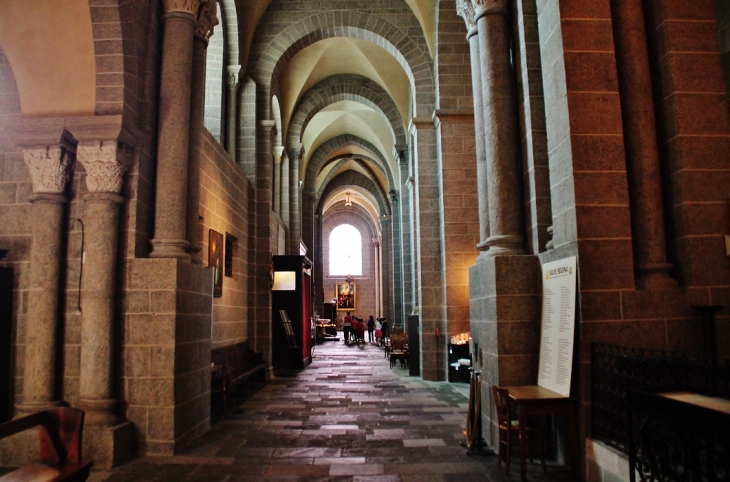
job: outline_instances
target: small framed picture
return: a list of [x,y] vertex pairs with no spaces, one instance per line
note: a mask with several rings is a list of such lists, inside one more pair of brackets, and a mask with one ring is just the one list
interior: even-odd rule
[[223,235],[211,229],[209,231],[209,248],[208,267],[214,268],[214,286],[213,297],[222,297],[223,279],[223,270],[224,266],[223,261]]

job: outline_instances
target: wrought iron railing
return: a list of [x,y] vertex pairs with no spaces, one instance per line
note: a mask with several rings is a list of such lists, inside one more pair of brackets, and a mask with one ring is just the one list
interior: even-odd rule
[[685,388],[708,394],[730,398],[730,364],[726,363],[719,365],[709,360],[691,357],[683,353],[621,347],[610,345],[593,343],[592,348],[592,418],[591,437],[628,454],[629,431],[628,424],[628,408],[626,394],[626,389],[653,390],[664,388]]

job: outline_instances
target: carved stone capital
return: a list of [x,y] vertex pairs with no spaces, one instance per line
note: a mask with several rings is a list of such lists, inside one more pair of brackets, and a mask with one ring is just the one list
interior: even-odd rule
[[407,147],[406,149],[398,150],[396,152],[396,157],[398,162],[403,165],[407,164],[408,158],[408,152]]
[[122,187],[124,174],[129,166],[131,150],[116,140],[105,140],[78,144],[78,160],[84,167],[87,173],[86,180],[88,192],[111,193],[119,193]]
[[298,161],[301,160],[303,153],[303,148],[300,147],[296,148],[288,148],[289,158],[292,160]]
[[34,193],[44,193],[61,194],[65,190],[72,168],[73,152],[63,145],[34,148],[28,148],[23,150],[24,160],[29,169]]
[[282,146],[276,146],[278,147],[274,147],[273,155],[275,163],[280,163],[282,159],[282,155],[284,151],[284,147]]
[[186,13],[197,17],[201,0],[162,0],[163,6],[163,12],[166,14],[175,12]]
[[466,26],[468,30],[474,29],[476,25],[475,16],[475,11],[474,6],[470,0],[456,0],[456,7],[457,15],[463,18],[465,22]]
[[481,17],[488,14],[509,14],[509,4],[508,0],[470,0],[474,9],[474,15],[475,23]]
[[220,24],[217,15],[216,0],[203,0],[200,5],[197,15],[197,26],[195,30],[195,34],[206,41],[208,41],[213,34],[214,27]]
[[227,84],[229,88],[230,89],[234,89],[238,86],[239,76],[238,72],[233,72],[229,71],[227,74]]

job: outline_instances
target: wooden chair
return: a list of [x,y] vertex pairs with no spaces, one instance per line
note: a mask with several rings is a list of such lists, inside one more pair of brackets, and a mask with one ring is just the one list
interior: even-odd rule
[[[509,475],[511,455],[511,447],[515,442],[519,445],[520,437],[520,428],[518,420],[513,419],[510,406],[509,391],[505,388],[493,385],[492,392],[497,414],[499,430],[499,440],[498,467],[500,470],[503,459],[505,462],[507,475]],[[529,438],[534,434],[538,434],[541,453],[541,462],[543,470],[547,475],[545,460],[545,433],[542,427],[528,425],[526,432],[528,439],[528,448],[529,446]],[[531,462],[533,462],[531,453],[530,455]]]
[[392,367],[396,366],[396,362],[400,359],[402,367],[407,367],[408,344],[408,340],[406,336],[401,334],[395,334],[391,336],[389,354],[390,366]]

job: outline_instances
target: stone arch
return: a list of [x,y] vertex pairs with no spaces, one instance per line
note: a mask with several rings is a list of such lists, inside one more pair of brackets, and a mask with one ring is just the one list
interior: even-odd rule
[[[321,214],[320,201],[326,199],[333,189],[343,186],[342,182],[335,182],[335,180],[342,181],[342,176],[346,173],[338,173],[339,166],[353,159],[361,165],[367,170],[371,172],[368,166],[362,161],[353,157],[344,156],[337,160],[338,164],[325,179],[314,197],[317,207],[316,212]],[[380,184],[376,180],[373,174],[365,178],[370,181],[369,185],[353,183],[367,190],[377,199],[382,214],[390,214],[390,207],[387,195]]]
[[369,178],[358,172],[350,170],[336,176],[325,186],[320,190],[316,197],[314,213],[321,215],[324,202],[333,192],[342,187],[349,186],[356,186],[372,193],[378,202],[381,214],[390,214],[390,207],[387,200],[387,197],[382,189],[374,180]]
[[[354,11],[345,11],[338,15],[333,15],[329,12],[322,12],[306,17],[291,25],[263,46],[259,54],[251,56],[248,70],[258,85],[262,86],[265,91],[278,90],[273,84],[277,83],[282,70],[298,52],[320,40],[337,37],[357,38],[374,43],[388,52],[400,63],[407,75],[411,84],[414,103],[421,111],[417,115],[425,116],[432,112],[435,102],[435,88],[432,72],[433,62],[428,54],[401,29],[380,17],[369,13]],[[269,105],[259,103],[259,119],[270,119]]]
[[235,0],[218,0],[222,17],[220,20],[225,36],[225,48],[224,52],[225,58],[226,65],[235,65],[239,64],[240,60],[238,25],[238,18]]
[[345,134],[333,138],[320,145],[308,161],[303,181],[303,191],[314,192],[316,179],[317,175],[329,157],[332,152],[350,145],[355,145],[369,152],[374,160],[379,160],[378,164],[386,175],[387,177],[390,189],[394,189],[394,182],[392,173],[388,167],[387,161],[375,146],[359,137],[349,134]]
[[368,78],[360,75],[349,74],[331,76],[321,81],[307,91],[297,104],[290,121],[287,134],[288,144],[301,142],[301,136],[309,122],[319,111],[328,105],[344,100],[356,101],[371,108],[377,112],[392,129],[396,145],[407,145],[407,138],[403,121],[395,103],[390,96],[380,85]]

